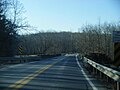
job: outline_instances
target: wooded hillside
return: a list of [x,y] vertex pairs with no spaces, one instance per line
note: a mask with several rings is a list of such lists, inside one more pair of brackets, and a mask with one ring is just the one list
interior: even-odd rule
[[21,44],[20,44],[22,48],[22,53],[25,54],[52,54],[69,53],[80,53],[85,55],[91,53],[101,53],[106,55],[111,58],[113,58],[113,48],[112,35],[112,31],[115,30],[120,30],[120,26],[118,22],[118,24],[111,24],[105,23],[101,25],[87,25],[81,28],[81,31],[76,33],[68,32],[41,32],[36,34],[26,35],[21,36]]

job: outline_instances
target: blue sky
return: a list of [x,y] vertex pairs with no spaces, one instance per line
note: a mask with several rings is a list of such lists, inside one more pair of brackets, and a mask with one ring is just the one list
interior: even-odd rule
[[56,31],[78,31],[78,27],[79,28],[83,25],[87,23],[90,24],[97,24],[100,17],[101,23],[106,22],[115,22],[120,21],[120,14],[119,10],[120,6],[119,4],[120,4],[119,0],[20,0],[20,1],[23,5],[26,11],[25,15],[27,18],[28,23],[29,23],[33,26],[37,27],[38,30],[41,31],[55,30]]

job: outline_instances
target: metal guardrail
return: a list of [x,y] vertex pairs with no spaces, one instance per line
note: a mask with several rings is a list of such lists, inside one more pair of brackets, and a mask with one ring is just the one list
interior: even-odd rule
[[55,55],[20,55],[12,57],[0,57],[0,65],[8,64],[12,64],[21,63],[34,61],[38,61],[42,59],[50,58],[58,56],[61,56],[61,54],[57,54]]
[[21,63],[33,61],[38,61],[42,58],[39,56],[36,56],[32,57],[0,57],[0,65],[3,64],[10,64]]
[[[91,65],[93,68],[97,69],[101,73],[105,74],[107,76],[117,82],[117,88],[115,89],[120,90],[119,82],[120,83],[120,72],[117,71],[115,70],[100,64],[97,63],[85,57],[84,57],[84,62],[88,63],[89,65]],[[101,74],[100,74],[101,75]],[[101,77],[101,76],[100,77]]]

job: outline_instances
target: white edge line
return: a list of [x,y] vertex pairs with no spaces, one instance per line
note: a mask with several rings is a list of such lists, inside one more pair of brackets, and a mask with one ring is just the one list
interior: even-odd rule
[[77,63],[81,70],[84,76],[92,88],[94,90],[98,90],[88,77],[81,66],[79,62],[77,56],[79,55],[76,55],[76,59]]

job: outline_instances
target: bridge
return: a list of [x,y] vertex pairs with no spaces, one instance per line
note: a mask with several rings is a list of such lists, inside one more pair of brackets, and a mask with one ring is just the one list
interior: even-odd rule
[[117,71],[105,66],[99,64],[85,57],[82,57],[77,54],[67,54],[67,55],[52,57],[53,58],[41,59],[37,60],[23,63],[8,65],[6,65],[0,68],[0,90],[119,90],[119,84],[120,78],[119,80],[120,73]]

